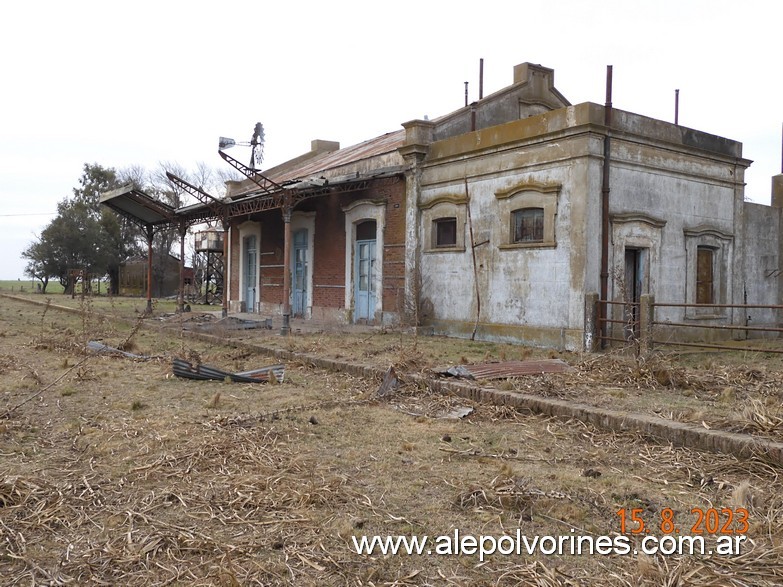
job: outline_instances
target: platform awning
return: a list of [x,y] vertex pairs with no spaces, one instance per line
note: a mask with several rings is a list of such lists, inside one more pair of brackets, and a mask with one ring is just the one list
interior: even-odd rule
[[102,194],[99,202],[114,210],[121,215],[137,223],[154,226],[172,223],[176,216],[176,210],[172,207],[155,199],[131,185],[128,185]]

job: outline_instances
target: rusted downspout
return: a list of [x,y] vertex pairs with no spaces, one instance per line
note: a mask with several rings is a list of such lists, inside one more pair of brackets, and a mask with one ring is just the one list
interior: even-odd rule
[[476,253],[476,243],[475,245],[472,223],[471,210],[470,212],[471,205],[469,193],[467,176],[464,179],[466,203],[467,215],[472,256],[476,302],[476,316],[473,330],[471,335],[470,340],[475,340],[478,327],[480,321],[481,309],[481,300],[479,280]]
[[612,121],[612,65],[607,65],[605,117],[604,121],[605,129],[601,203],[601,259],[600,288],[599,316],[601,339],[601,348],[605,348],[607,335],[607,316],[608,281],[609,273],[608,267],[609,245],[609,210],[611,146],[610,128]]

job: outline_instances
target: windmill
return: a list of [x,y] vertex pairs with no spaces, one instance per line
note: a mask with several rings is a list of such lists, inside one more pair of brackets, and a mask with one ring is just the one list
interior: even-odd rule
[[255,126],[251,141],[247,142],[238,142],[231,138],[223,137],[219,137],[219,150],[222,151],[234,146],[250,146],[252,149],[249,167],[253,170],[260,169],[263,160],[264,142],[265,140],[263,124],[259,122]]

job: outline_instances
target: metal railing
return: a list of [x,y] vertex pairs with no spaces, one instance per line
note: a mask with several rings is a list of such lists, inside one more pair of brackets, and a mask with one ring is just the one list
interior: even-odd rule
[[[714,330],[730,332],[744,332],[746,336],[742,340],[747,340],[749,332],[760,333],[774,333],[778,336],[783,332],[783,328],[776,326],[750,326],[747,321],[743,324],[707,324],[703,322],[710,319],[702,316],[696,316],[691,318],[694,322],[683,322],[667,320],[659,320],[654,317],[652,321],[652,326],[663,326],[686,330]],[[660,308],[694,308],[702,310],[772,310],[776,312],[783,310],[783,305],[765,304],[704,304],[657,302],[652,301],[653,310]],[[726,350],[738,350],[768,353],[783,354],[783,348],[764,348],[723,344],[717,342],[673,340],[661,340],[653,337],[652,345],[663,345],[693,347]],[[718,312],[715,312],[715,319],[719,319]]]
[[[663,302],[655,302],[653,295],[643,295],[639,302],[600,300],[597,294],[588,294],[586,298],[585,315],[585,349],[596,350],[599,345],[603,349],[608,343],[617,342],[634,346],[637,353],[652,350],[656,345],[704,348],[711,349],[783,354],[783,316],[772,326],[750,326],[746,319],[744,324],[713,324],[706,321],[730,318],[719,316],[721,310],[771,310],[776,314],[783,309],[783,305],[763,304],[702,304]],[[715,310],[714,315],[685,316],[686,321],[658,319],[659,308],[693,308],[705,311]],[[735,339],[735,344],[723,343],[719,340],[698,340],[698,331],[744,332],[744,338]],[[749,334],[771,333],[767,340],[780,341],[773,347],[753,346],[736,343],[747,340]],[[623,319],[609,318],[612,305],[624,307]],[[670,338],[660,337],[662,328],[672,329]],[[617,328],[611,325],[623,325],[623,338],[617,336]]]

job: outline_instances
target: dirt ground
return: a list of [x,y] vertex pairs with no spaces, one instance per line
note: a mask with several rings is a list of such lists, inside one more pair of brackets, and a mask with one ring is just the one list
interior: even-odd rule
[[[171,373],[171,359],[176,356],[237,372],[272,363],[261,354],[197,340],[179,326],[163,331],[103,317],[91,303],[78,315],[3,298],[0,307],[0,583],[10,585],[783,585],[783,488],[778,469],[766,463],[662,445],[636,435],[606,433],[577,422],[565,422],[430,393],[425,386],[402,386],[390,400],[376,397],[379,381],[326,372],[289,362],[283,384],[245,384],[177,379]],[[577,399],[610,406],[627,405],[667,417],[686,418],[776,437],[781,375],[776,360],[746,362],[741,356],[695,355],[661,356],[643,363],[619,354],[594,358],[557,354],[578,368],[572,373],[493,382],[498,387]],[[352,539],[371,536],[513,535],[519,530],[524,536],[619,535],[621,510],[641,516],[654,536],[662,536],[661,524],[670,514],[687,535],[697,520],[693,509],[748,510],[747,539],[739,555],[506,555],[357,555]],[[396,332],[345,335],[324,332],[283,338],[267,331],[223,332],[273,346],[426,373],[435,365],[541,356],[543,352],[516,346],[405,336]],[[153,357],[149,361],[84,353],[88,339]],[[457,408],[473,408],[466,417],[444,417]]]

